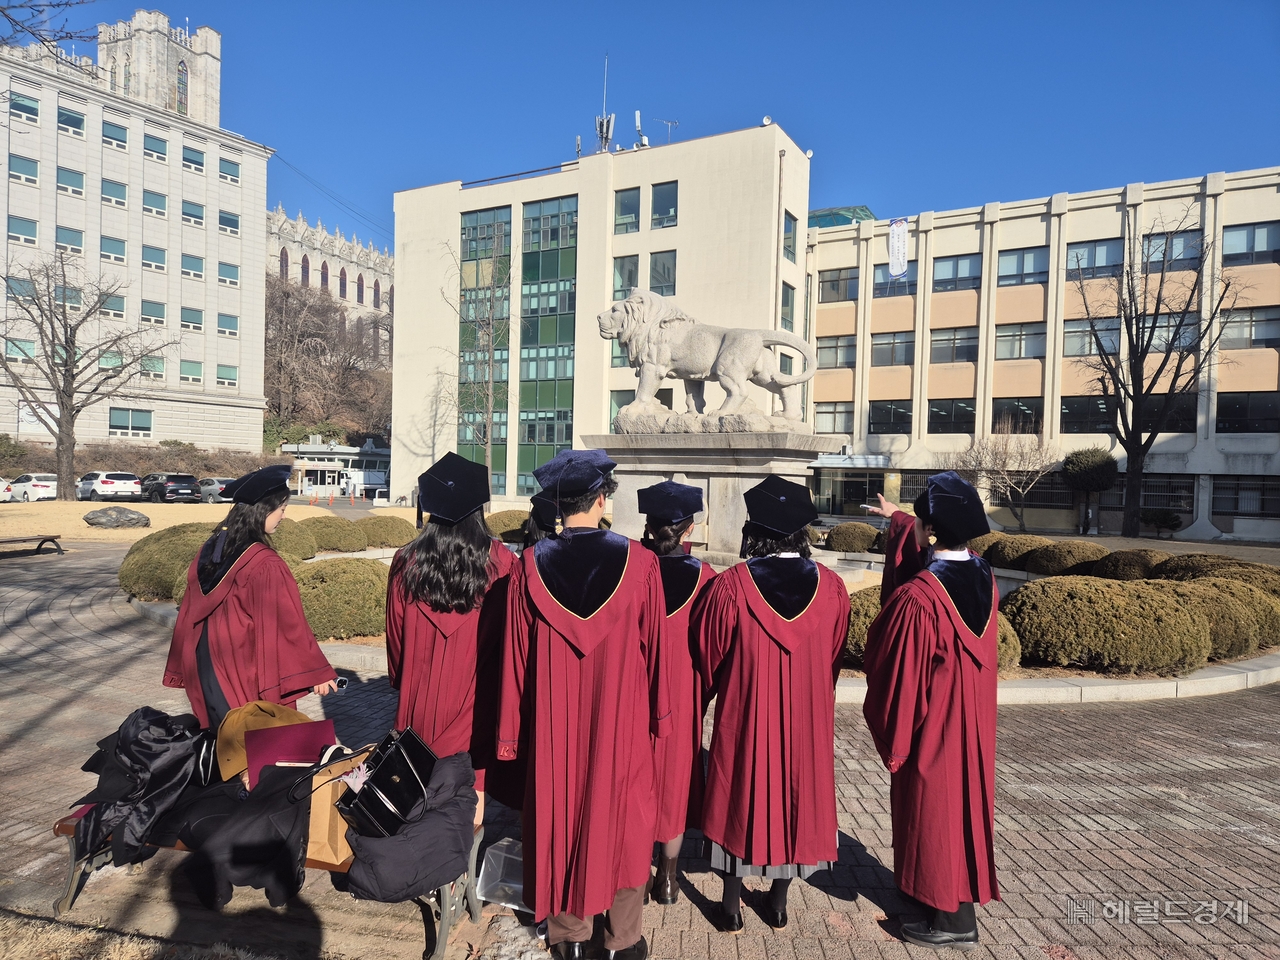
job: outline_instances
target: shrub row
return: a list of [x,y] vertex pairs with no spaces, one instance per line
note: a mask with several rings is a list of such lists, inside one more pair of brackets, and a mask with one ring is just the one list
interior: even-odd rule
[[856,521],[838,524],[828,532],[826,545],[829,550],[847,553],[864,553],[870,550],[879,533],[876,527],[866,523]]

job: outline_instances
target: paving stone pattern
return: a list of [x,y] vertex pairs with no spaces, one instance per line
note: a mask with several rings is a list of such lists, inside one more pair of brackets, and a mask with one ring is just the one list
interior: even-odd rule
[[[997,854],[1004,901],[979,909],[983,945],[971,956],[1054,958],[1280,958],[1280,685],[1214,697],[1141,703],[1001,707],[998,773]],[[0,863],[0,907],[45,916],[61,888],[66,846],[49,834],[50,822],[93,782],[78,766],[133,708],[145,703],[176,713],[186,708],[184,696],[159,685],[169,632],[137,616],[115,586],[115,571],[124,552],[115,546],[91,546],[64,557],[0,557],[0,832],[6,855]],[[715,932],[707,918],[721,888],[691,837],[682,897],[674,907],[647,906],[644,921],[653,957],[757,960],[930,956],[896,938],[899,923],[918,914],[893,888],[887,775],[877,759],[856,706],[838,709],[836,754],[841,833],[839,863],[832,872],[792,886],[789,928],[773,933],[754,912],[760,900],[753,886],[746,898],[746,930],[736,937]],[[270,909],[259,891],[241,890],[221,916],[200,908],[184,881],[179,854],[164,852],[134,872],[109,868],[94,876],[69,920],[195,942],[226,942],[294,957],[420,957],[424,935],[416,906],[359,903],[333,890],[326,875],[311,871],[302,895],[284,910]],[[347,694],[301,702],[309,714],[331,716],[344,742],[362,743],[384,735],[394,715],[394,694],[377,671],[343,671],[352,681]],[[455,934],[450,957],[546,957],[517,919],[489,907],[480,927],[464,922]],[[515,815],[495,805],[486,818],[491,839],[518,831]],[[1216,922],[1207,919],[1200,902],[1216,904]],[[1247,922],[1239,922],[1236,903],[1248,902]],[[1160,922],[1144,922],[1154,902]]]

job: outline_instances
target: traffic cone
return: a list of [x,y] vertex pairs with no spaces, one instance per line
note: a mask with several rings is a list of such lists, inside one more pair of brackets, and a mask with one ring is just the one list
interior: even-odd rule
[[351,506],[355,507],[355,500],[353,492],[350,496],[350,502]]
[[328,505],[332,507],[334,500],[334,495],[332,491],[331,491],[329,496]]

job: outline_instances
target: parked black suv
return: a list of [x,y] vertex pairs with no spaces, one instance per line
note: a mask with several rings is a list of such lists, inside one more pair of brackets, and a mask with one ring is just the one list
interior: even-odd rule
[[188,474],[166,473],[156,473],[148,475],[142,479],[140,487],[142,497],[155,503],[168,502],[201,502],[198,482],[195,476]]

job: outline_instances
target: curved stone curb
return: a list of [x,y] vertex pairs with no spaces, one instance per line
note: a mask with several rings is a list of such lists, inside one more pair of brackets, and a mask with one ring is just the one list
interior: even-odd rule
[[129,604],[144,618],[166,627],[171,628],[175,626],[178,615],[178,605],[171,601],[144,602],[135,597],[129,597]]

